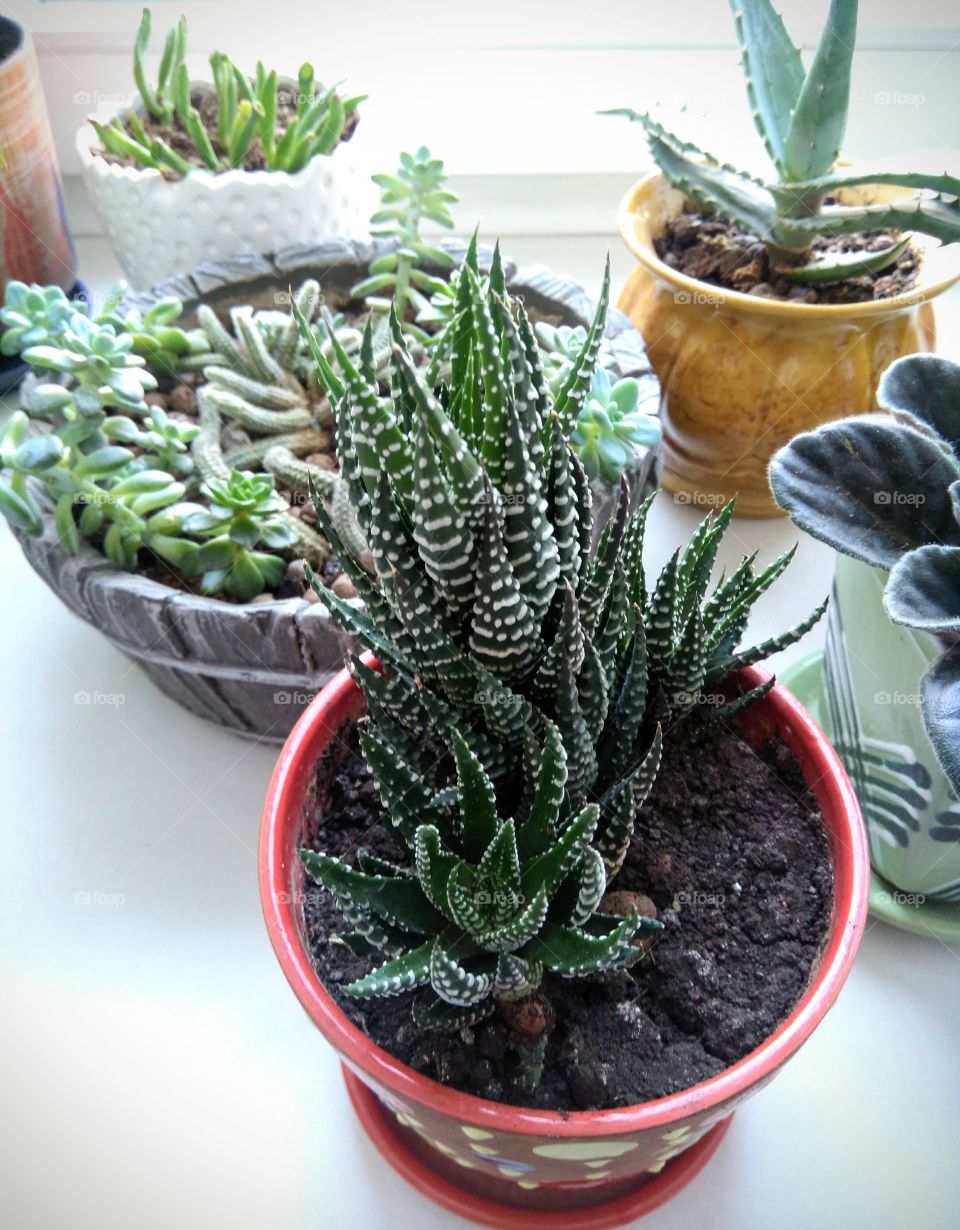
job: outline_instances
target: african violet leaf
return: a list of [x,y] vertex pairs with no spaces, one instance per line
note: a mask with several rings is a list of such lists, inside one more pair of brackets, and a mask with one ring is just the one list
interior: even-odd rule
[[933,632],[955,633],[960,631],[960,547],[931,545],[918,548],[901,558],[891,571],[884,593],[884,606],[893,622]]
[[960,544],[960,528],[955,520],[947,488],[960,478],[960,466],[948,448],[924,433],[880,415],[864,415],[827,425],[798,436],[776,454],[770,464],[770,485],[776,500],[801,528],[839,550],[873,565],[891,567],[906,552],[929,543]]
[[955,793],[960,797],[960,645],[953,645],[927,671],[922,682],[922,713],[924,724],[940,763]]
[[929,428],[950,445],[955,454],[960,450],[960,365],[931,354],[908,356],[896,361],[884,372],[879,385],[877,399],[880,406],[908,425],[922,430]]

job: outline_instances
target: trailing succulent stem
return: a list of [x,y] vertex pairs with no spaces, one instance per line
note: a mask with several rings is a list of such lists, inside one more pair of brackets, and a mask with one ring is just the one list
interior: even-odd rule
[[[151,14],[144,8],[134,44],[133,73],[145,114],[134,113],[93,125],[102,144],[112,155],[177,176],[187,175],[198,166],[217,173],[241,166],[255,148],[267,170],[297,173],[315,156],[329,155],[350,134],[362,96],[342,98],[335,88],[320,86],[309,63],[301,67],[295,93],[295,108],[289,115],[281,114],[279,105],[285,94],[295,92],[282,83],[277,74],[258,61],[253,79],[248,77],[221,51],[210,55],[212,89],[217,102],[215,131],[208,131],[191,86],[186,62],[187,30],[184,16],[167,33],[156,79],[151,81],[144,66],[151,39]],[[144,119],[151,116],[163,129],[174,129],[191,143],[196,163],[174,150],[172,144],[145,125]]]
[[447,283],[427,271],[423,266],[432,265],[448,270],[455,264],[446,250],[425,240],[421,234],[422,223],[429,221],[448,229],[454,225],[448,206],[459,198],[447,188],[443,162],[422,145],[414,154],[402,153],[396,174],[375,174],[372,179],[381,188],[381,204],[371,219],[372,236],[394,241],[395,246],[372,261],[366,278],[354,287],[352,293],[364,299],[373,312],[386,312],[392,307],[404,328],[411,329],[423,341],[427,335],[418,326],[433,318],[430,297],[447,292]]
[[350,929],[345,939],[357,952],[386,959],[347,989],[357,996],[393,994],[428,984],[436,994],[426,1018],[442,1025],[474,1020],[499,1002],[531,994],[545,971],[568,978],[626,968],[643,955],[642,941],[659,925],[636,914],[608,915],[601,906],[608,881],[620,867],[672,724],[690,714],[728,716],[767,691],[767,683],[723,707],[703,692],[741,663],[756,661],[800,636],[820,612],[785,635],[743,652],[736,648],[754,602],[787,566],[791,552],[758,574],[749,558],[710,590],[710,574],[731,509],[707,518],[647,592],[641,559],[648,502],[630,516],[624,486],[618,510],[591,555],[591,498],[586,473],[566,439],[590,395],[601,347],[609,286],[608,269],[596,314],[554,390],[546,380],[537,341],[522,304],[508,297],[498,263],[482,284],[473,252],[458,272],[456,312],[437,341],[429,369],[417,368],[398,327],[384,395],[375,374],[330,337],[332,362],[304,320],[303,327],[336,416],[342,479],[372,560],[373,576],[343,541],[320,499],[316,514],[363,602],[362,609],[343,601],[314,577],[313,585],[335,618],[380,659],[381,671],[356,658],[349,665],[368,702],[360,746],[408,861],[394,866],[360,852],[355,866],[313,850],[301,851],[307,870],[336,895]]
[[[772,183],[763,182],[719,160],[665,128],[648,113],[624,109],[608,112],[643,124],[655,162],[671,184],[699,206],[757,235],[766,243],[778,271],[791,280],[803,283],[826,283],[890,267],[903,249],[895,242],[880,252],[832,255],[811,260],[809,249],[817,239],[884,229],[920,231],[948,244],[960,240],[960,181],[956,177],[909,172],[856,174],[836,168],[848,114],[851,68],[856,32],[857,0],[833,0],[813,60],[807,70],[770,0],[730,0],[753,120],[778,175]],[[826,203],[827,198],[862,185],[892,186],[917,192],[891,202],[868,205]]]

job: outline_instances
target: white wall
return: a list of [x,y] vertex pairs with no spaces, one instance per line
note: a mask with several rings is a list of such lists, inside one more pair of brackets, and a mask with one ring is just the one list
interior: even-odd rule
[[[574,231],[593,228],[616,192],[649,163],[639,128],[594,114],[609,106],[655,107],[707,148],[729,160],[763,169],[763,158],[747,112],[728,6],[721,0],[485,0],[480,1],[304,0],[154,0],[155,27],[163,31],[181,11],[187,13],[197,76],[202,76],[207,52],[216,46],[250,67],[258,56],[284,72],[311,58],[325,79],[346,78],[351,89],[370,93],[356,141],[372,166],[390,167],[399,149],[425,142],[441,156],[473,201],[491,197],[510,217],[497,222],[514,230],[531,229]],[[948,147],[960,145],[960,9],[955,0],[863,0],[846,155],[859,161],[893,157],[894,165],[960,170]],[[2,9],[33,29],[63,169],[69,175],[77,170],[72,134],[83,116],[104,96],[124,101],[131,91],[130,46],[141,3],[7,0]],[[816,37],[828,0],[780,0],[793,37],[809,45]]]

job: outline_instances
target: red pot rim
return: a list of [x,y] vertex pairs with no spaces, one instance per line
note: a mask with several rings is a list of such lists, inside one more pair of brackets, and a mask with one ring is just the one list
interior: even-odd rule
[[[270,939],[284,973],[307,1014],[352,1066],[394,1093],[468,1124],[522,1134],[562,1137],[605,1136],[656,1128],[712,1110],[772,1075],[809,1037],[835,1000],[851,968],[865,926],[869,889],[869,863],[865,832],[856,795],[838,757],[821,729],[795,697],[778,682],[758,705],[785,736],[803,764],[805,778],[818,799],[828,829],[834,873],[834,913],[820,962],[794,1010],[759,1047],[719,1074],[684,1091],[630,1107],[568,1113],[511,1106],[454,1090],[414,1071],[373,1042],[345,1016],[322,985],[301,942],[283,854],[290,824],[300,824],[305,790],[318,757],[344,720],[358,710],[359,689],[345,669],[320,692],[296,724],[282,749],[269,786],[263,812],[259,851],[259,878],[262,907]],[[765,668],[748,667],[739,672],[738,682],[749,688],[770,677]]]

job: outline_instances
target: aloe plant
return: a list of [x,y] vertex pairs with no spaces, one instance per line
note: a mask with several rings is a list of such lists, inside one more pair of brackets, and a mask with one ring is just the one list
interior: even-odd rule
[[960,629],[960,365],[931,355],[915,355],[898,360],[883,374],[877,400],[887,414],[854,416],[799,435],[773,457],[769,476],[775,499],[801,528],[843,552],[871,565],[891,570],[883,598],[886,611],[894,622],[944,636],[944,654],[922,677],[922,718],[938,758],[955,793],[960,797],[960,647],[955,642]]
[[301,851],[306,868],[340,901],[354,950],[388,958],[345,989],[355,996],[387,995],[430,984],[436,995],[427,1017],[443,1025],[475,1020],[501,999],[531,994],[545,969],[566,977],[622,969],[643,955],[637,942],[656,928],[631,909],[622,917],[602,910],[606,886],[625,858],[638,808],[655,778],[664,730],[689,714],[729,718],[768,690],[766,683],[721,705],[706,693],[740,665],[756,661],[802,635],[823,608],[789,632],[743,652],[736,648],[753,603],[786,567],[792,551],[756,575],[751,557],[707,592],[719,542],[731,515],[730,507],[704,521],[686,548],[675,554],[648,593],[641,559],[648,502],[628,517],[626,491],[591,556],[591,495],[584,468],[566,440],[590,394],[608,305],[609,267],[595,315],[559,389],[551,393],[524,305],[508,297],[498,262],[482,286],[473,252],[458,272],[457,312],[437,341],[428,369],[416,367],[395,315],[388,396],[369,365],[370,331],[356,362],[331,336],[333,363],[303,324],[335,414],[343,478],[372,559],[373,576],[341,541],[321,500],[317,515],[363,602],[362,609],[342,600],[313,576],[312,584],[336,620],[379,657],[382,673],[354,657],[349,664],[369,706],[360,744],[393,828],[408,852],[408,865],[392,865],[360,853],[355,867],[314,850]]
[[[199,165],[216,173],[241,166],[255,145],[267,170],[297,173],[314,157],[331,154],[341,140],[363,96],[341,97],[336,88],[318,84],[311,64],[301,66],[296,89],[296,112],[284,125],[278,113],[278,91],[282,88],[278,73],[258,62],[252,80],[221,51],[209,56],[213,85],[217,100],[216,131],[210,133],[193,101],[187,64],[187,28],[184,16],[167,33],[156,79],[149,80],[145,65],[153,28],[149,9],[144,8],[134,44],[133,73],[145,112],[163,128],[177,127],[191,142]],[[103,123],[93,122],[103,147],[116,156],[181,177],[197,168],[156,131],[151,131],[137,112]]]
[[[953,176],[917,173],[860,173],[836,168],[847,120],[852,59],[856,35],[857,0],[833,0],[816,51],[808,70],[770,0],[730,0],[753,120],[776,171],[776,178],[766,183],[725,163],[668,130],[648,113],[623,108],[608,112],[643,124],[655,162],[669,182],[697,204],[763,239],[779,275],[797,283],[830,283],[861,274],[876,272],[892,264],[908,242],[906,236],[879,250],[813,256],[809,249],[821,237],[857,234],[882,228],[926,233],[946,244],[960,240],[960,180]],[[881,204],[859,205],[825,202],[833,194],[864,185],[887,185],[918,190],[918,194]]]

